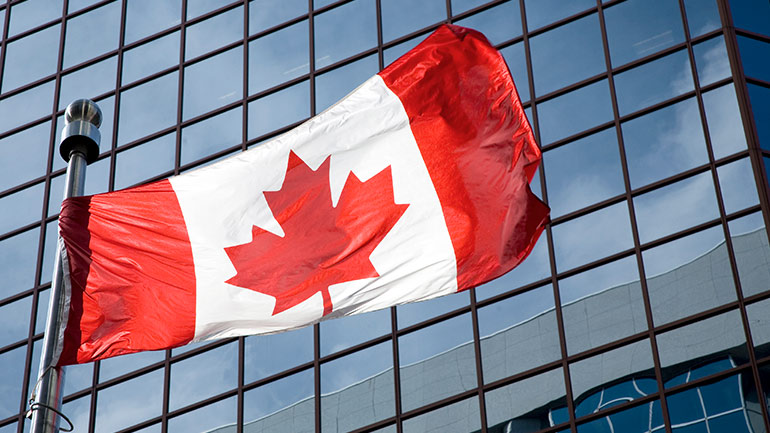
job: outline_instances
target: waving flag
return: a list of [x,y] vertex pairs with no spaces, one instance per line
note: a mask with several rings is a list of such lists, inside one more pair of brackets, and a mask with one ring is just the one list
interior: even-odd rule
[[332,107],[280,137],[211,166],[165,180],[120,191],[65,200],[60,217],[67,299],[65,327],[59,346],[59,365],[86,362],[126,353],[177,347],[193,341],[290,330],[333,317],[354,314],[453,293],[491,280],[512,269],[528,255],[548,219],[548,209],[528,188],[541,158],[504,59],[479,32],[455,26],[442,26],[419,45]]

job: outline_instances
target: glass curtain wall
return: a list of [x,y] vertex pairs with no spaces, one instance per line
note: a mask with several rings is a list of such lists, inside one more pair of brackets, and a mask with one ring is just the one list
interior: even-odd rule
[[518,269],[484,286],[443,298],[330,321],[288,333],[232,339],[125,356],[67,368],[63,411],[79,432],[316,432],[339,431],[416,432],[767,432],[770,383],[770,250],[768,246],[770,139],[770,0],[240,0],[235,2],[206,0],[0,0],[0,427],[0,433],[29,431],[26,404],[37,375],[56,239],[56,220],[63,191],[65,164],[57,154],[64,107],[77,97],[96,99],[103,112],[101,155],[87,170],[86,194],[111,191],[179,174],[262,144],[321,112],[447,22],[481,30],[504,54],[544,154],[532,188],[552,208],[552,220],[529,258]]

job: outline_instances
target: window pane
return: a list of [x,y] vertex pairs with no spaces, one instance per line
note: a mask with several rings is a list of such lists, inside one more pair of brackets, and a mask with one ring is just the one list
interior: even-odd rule
[[337,7],[332,10],[316,16],[314,20],[315,38],[315,67],[319,68],[334,63],[377,45],[375,1],[371,0],[357,0],[350,3]]
[[623,176],[620,161],[616,130],[611,128],[548,151],[543,153],[543,164],[546,175],[546,181],[552,217],[558,217],[625,192]]
[[[478,309],[479,332],[481,336],[482,365],[484,381],[488,383],[513,375],[558,359],[561,354],[559,344],[553,296],[553,286],[546,285]],[[471,352],[469,356],[473,359],[472,344],[467,344],[468,348]]]
[[468,305],[470,300],[469,291],[466,291],[425,301],[411,303],[397,306],[397,317],[399,330],[401,329],[440,315],[463,307]]
[[554,244],[557,268],[562,271],[591,262],[633,247],[633,243],[627,202],[623,201],[553,227]]
[[258,137],[282,127],[307,118],[309,114],[309,83],[305,81],[298,84],[249,103],[248,108],[248,122],[249,140]]
[[770,246],[768,246],[768,237],[763,218],[761,213],[755,213],[729,222],[729,228],[732,239],[741,286],[744,296],[749,296],[770,290]]
[[238,343],[233,342],[217,348],[194,356],[171,365],[170,393],[169,410],[174,410],[227,391],[237,387],[237,375],[238,369],[237,365]]
[[682,26],[681,14],[677,0],[630,0],[610,7],[605,10],[606,28],[609,41],[609,47],[613,66],[618,66],[649,55],[673,45],[684,41],[684,34]]
[[[14,229],[32,222],[39,219],[41,215],[42,201],[45,183],[38,183],[38,184],[7,196],[0,198],[0,215],[4,215],[0,220],[0,234],[3,234]],[[4,188],[0,187],[0,190]]]
[[[2,80],[2,92],[4,93],[52,74],[56,72],[60,31],[60,25],[55,25],[7,44],[5,48],[5,65]],[[4,105],[7,100],[3,100]],[[50,103],[48,108],[50,111]]]
[[768,68],[768,58],[770,58],[770,43],[742,36],[737,36],[740,54],[744,72],[746,76],[763,80],[770,81],[770,68]]
[[[8,35],[10,37],[61,17],[62,9],[62,0],[26,0],[28,1],[14,3],[10,7],[11,14]],[[1,31],[3,26],[0,26]]]
[[99,391],[97,395],[96,418],[96,431],[117,431],[157,416],[161,414],[163,391],[163,370],[161,369]]
[[440,21],[446,18],[446,2],[443,0],[425,0],[418,2],[407,0],[391,0],[382,3],[382,28],[384,43],[418,30]]
[[395,415],[394,387],[392,342],[386,342],[321,365],[321,413],[322,431],[349,431]]
[[298,433],[310,433],[315,432],[315,424],[313,370],[310,369],[270,383],[244,393],[244,431],[251,432],[266,432],[278,429]]
[[692,98],[623,123],[622,128],[631,185],[634,189],[671,176],[708,162],[708,155],[699,111],[696,99]]
[[0,241],[0,275],[3,275],[3,283],[0,287],[0,300],[15,294],[34,287],[34,280],[37,256],[37,247],[39,240],[40,228],[34,228]]
[[[455,22],[458,25],[472,28],[483,33],[492,44],[497,44],[514,38],[522,34],[520,8],[519,2],[514,0],[499,5]],[[458,14],[458,10],[453,9],[453,13]],[[483,1],[479,4],[485,4],[489,1]]]
[[284,370],[294,367],[303,363],[312,361],[314,348],[313,335],[313,326],[287,332],[269,335],[250,336],[245,339],[244,372],[246,383],[265,378]]
[[122,77],[122,83],[129,83],[167,68],[177,65],[179,58],[180,32],[178,31],[151,41],[129,50],[124,53],[124,57]]
[[[78,398],[77,400],[71,401],[62,405],[62,412],[66,414],[68,418],[72,423],[74,428],[73,431],[83,432],[84,431],[88,431],[90,418],[91,395],[87,395],[84,397]],[[59,422],[61,427],[68,427],[67,422],[63,420]]]
[[750,324],[750,328],[755,351],[758,358],[764,357],[770,354],[770,300],[766,299],[746,306],[748,320]]
[[770,4],[763,0],[742,0],[738,1],[733,1],[729,3],[735,27],[770,36]]
[[372,55],[344,66],[323,74],[316,77],[316,112],[320,112],[326,109],[341,99],[378,72],[378,60],[377,55]]
[[613,431],[645,432],[656,431],[654,432],[665,431],[659,399],[654,401],[647,403],[606,416],[577,426],[577,433],[609,433]]
[[116,154],[115,181],[115,189],[122,189],[137,184],[161,173],[173,170],[175,154],[175,134],[172,133]]
[[566,407],[564,379],[563,371],[559,368],[485,393],[485,399],[487,422],[490,431],[499,432],[533,432],[552,425],[549,415],[550,410],[559,407]]
[[726,165],[718,167],[717,170],[726,213],[731,213],[754,205],[759,204],[753,170],[749,158],[745,158]]
[[253,94],[300,76],[309,72],[308,47],[308,25],[307,20],[262,37],[249,43],[249,93]]
[[[95,99],[95,97],[108,92],[115,88],[116,83],[117,57],[114,56],[100,62],[66,75],[62,77],[59,102],[59,109],[63,109],[72,102],[78,99],[86,98]],[[105,138],[104,142],[108,144],[112,136],[102,136]],[[99,132],[104,133],[101,127]]]
[[559,281],[559,287],[568,353],[573,354],[597,347],[646,330],[647,325],[636,257],[630,256]]
[[716,0],[685,0],[684,2],[690,35],[690,37],[695,37],[717,29],[721,27],[721,23],[719,14],[718,5]]
[[633,198],[639,230],[640,241],[644,243],[676,232],[719,217],[712,175],[709,171]]
[[[197,57],[205,53],[243,38],[243,7],[241,6],[192,25],[186,29],[185,45],[185,58],[189,59]],[[219,75],[211,74],[219,78],[210,81],[220,81]],[[242,67],[233,72],[242,72]],[[242,58],[242,51],[239,51]]]
[[407,420],[403,421],[403,433],[409,433],[440,432],[467,432],[480,431],[480,413],[478,397],[473,397]]
[[343,317],[332,320],[327,320],[320,323],[321,357],[383,335],[391,331],[390,309],[383,309],[381,310],[350,316]]
[[120,24],[121,2],[116,1],[79,16],[67,21],[65,45],[63,65],[64,69],[118,48]]
[[596,6],[595,0],[576,0],[565,2],[558,0],[525,0],[527,24],[527,26],[530,31],[570,16],[582,11]]
[[236,411],[237,405],[237,397],[231,397],[231,398],[211,404],[168,420],[168,430],[174,432],[212,431],[216,431],[227,426],[234,427],[237,419]]
[[181,22],[181,0],[160,1],[146,0],[127,0],[126,17],[125,44],[129,44],[138,40],[156,33],[167,28],[177,25]]
[[240,144],[242,140],[242,108],[239,107],[186,127],[182,129],[181,142],[181,164],[184,165],[230,147]]
[[29,323],[31,314],[32,296],[28,296],[22,299],[0,307],[0,347],[26,339],[29,331]]
[[57,221],[51,221],[46,224],[45,233],[45,240],[43,252],[43,264],[40,275],[40,284],[45,284],[50,282],[53,274],[53,267],[58,247],[58,225]]
[[399,337],[399,351],[402,409],[406,411],[414,409],[450,396],[476,387],[476,367],[470,314],[468,313]]
[[121,93],[118,145],[126,144],[176,123],[177,115],[178,73],[173,72]]
[[500,50],[509,68],[521,101],[526,102],[530,100],[529,79],[523,42],[520,42],[506,47]]
[[[24,182],[41,176],[45,174],[51,129],[50,121],[41,124],[4,138],[0,140],[0,147],[8,154],[13,154],[14,158],[0,158],[0,192]],[[7,101],[2,101],[1,106]]]
[[0,378],[0,417],[5,418],[14,415],[18,412],[21,398],[27,399],[22,396],[22,380],[24,372],[25,360],[27,352],[27,345],[7,352],[0,353],[0,371],[4,371]]
[[598,14],[593,14],[534,37],[530,41],[535,90],[538,95],[543,95],[605,71],[606,67],[602,45]]
[[384,64],[386,67],[397,59],[404,54],[416,46],[426,38],[428,34],[419,36],[400,43],[399,44],[384,50],[383,56],[384,60]]
[[763,87],[751,84],[747,84],[748,89],[758,135],[760,146],[764,149],[770,149],[770,123],[763,120],[770,118],[770,88]]
[[[54,90],[54,80],[48,82],[18,94],[11,97],[0,100],[0,133],[4,132],[51,113]],[[3,141],[10,139],[10,137],[1,139]]]
[[731,77],[731,72],[730,65],[723,36],[720,36],[713,39],[708,40],[693,46],[693,51],[698,72],[699,85],[704,86],[710,84],[724,78]]
[[252,0],[249,4],[249,33],[253,34],[269,28],[293,18],[308,12],[308,2],[305,0]]
[[541,145],[545,145],[608,121],[612,120],[613,116],[608,85],[606,79],[570,92],[566,94],[539,104],[537,106],[539,117],[539,127],[541,135]]
[[99,370],[99,382],[102,383],[129,373],[134,370],[141,368],[160,362],[164,361],[165,357],[165,351],[160,350],[158,351],[147,351],[118,356],[110,358],[100,361]]
[[[187,67],[184,72],[183,120],[187,120],[219,107],[241,99],[243,94],[243,50],[240,46]],[[212,76],[217,78],[212,80]]]
[[[617,93],[619,113],[625,115],[669,99],[694,89],[690,62],[686,51],[682,50],[659,59],[614,76]],[[662,81],[660,77],[668,77]]]
[[747,146],[737,99],[733,83],[710,91],[703,94],[703,100],[714,157],[718,159],[746,149]]

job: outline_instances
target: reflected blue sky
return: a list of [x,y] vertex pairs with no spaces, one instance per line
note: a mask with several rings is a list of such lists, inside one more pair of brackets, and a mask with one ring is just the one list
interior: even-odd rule
[[566,2],[558,0],[525,0],[526,16],[528,29],[531,31],[543,26],[575,14],[582,11],[596,6],[595,0],[577,0]]
[[0,198],[0,213],[3,217],[0,221],[0,233],[5,233],[21,226],[32,222],[40,217],[40,210],[42,195],[44,191],[44,183],[38,183],[38,184],[7,196]]
[[484,299],[509,291],[513,289],[545,278],[550,276],[550,263],[548,255],[547,234],[544,232],[539,239],[527,258],[517,267],[499,278],[477,287],[476,293],[478,299]]
[[[11,16],[9,27],[8,35],[13,36],[53,20],[61,17],[63,0],[29,0],[24,2],[18,2],[10,6]],[[3,26],[0,26],[1,31]]]
[[770,43],[765,42],[751,38],[741,36],[737,36],[738,44],[744,72],[746,76],[763,80],[770,82]]
[[24,369],[27,350],[27,346],[25,346],[0,354],[0,371],[4,371],[0,378],[0,418],[5,418],[18,412],[19,405],[19,401],[22,391],[22,380]]
[[[0,133],[5,132],[11,129],[40,118],[50,113],[54,94],[54,81],[52,80],[10,97],[3,99],[0,105]],[[2,138],[3,143],[11,137]]]
[[237,387],[237,359],[238,345],[236,341],[184,360],[171,364],[170,395],[169,410],[175,410],[193,403],[213,396]]
[[66,68],[78,64],[109,51],[117,49],[119,40],[119,27],[112,24],[120,20],[121,10],[121,2],[116,1],[68,20],[67,24],[63,65]]
[[[59,109],[63,109],[73,101],[86,97],[92,100],[97,96],[110,91],[115,88],[117,65],[117,56],[114,56],[95,64],[66,75],[62,77],[60,86]],[[100,126],[100,133],[103,134],[104,142],[107,144],[112,137],[105,134],[106,130]]]
[[251,0],[249,3],[249,33],[253,34],[271,27],[278,23],[283,22],[308,12],[308,2],[305,0]]
[[122,189],[131,186],[149,178],[167,171],[173,170],[175,154],[175,133],[170,133],[141,145],[116,154],[115,179],[115,189]]
[[173,66],[178,63],[178,53],[180,42],[180,33],[177,31],[163,37],[156,39],[124,52],[124,56],[122,78],[123,83],[130,83],[140,78]]
[[3,73],[2,92],[4,93],[52,74],[56,72],[57,54],[61,29],[59,25],[55,25],[26,36],[22,39],[7,44],[5,48],[5,65]]
[[684,2],[690,35],[691,37],[695,37],[717,29],[721,27],[721,21],[719,15],[717,0],[685,0]]
[[[454,24],[472,28],[483,33],[492,44],[498,44],[504,41],[512,39],[522,34],[519,2],[515,1],[509,1],[502,4],[471,16],[454,22]],[[453,13],[459,13],[453,9]]]
[[0,241],[0,275],[3,275],[4,279],[3,283],[0,287],[0,300],[22,291],[32,288],[34,284],[35,263],[37,254],[36,250],[40,231],[37,227]]
[[608,84],[606,80],[602,80],[537,105],[541,145],[543,146],[611,120],[613,116]]
[[240,106],[223,113],[184,128],[181,137],[181,164],[186,164],[221,150],[237,145],[241,142],[243,110]]
[[334,320],[321,321],[320,328],[321,350],[321,356],[327,355],[363,342],[389,333],[391,329],[390,309],[385,309],[366,313],[344,317]]
[[391,0],[382,2],[382,28],[384,43],[404,35],[428,26],[446,19],[446,0],[424,0],[417,2],[409,0]]
[[244,375],[246,383],[265,378],[286,369],[312,360],[314,347],[312,326],[283,333],[268,335],[247,337],[244,349],[245,363]]
[[184,73],[184,90],[182,112],[183,121],[205,113],[219,107],[243,98],[243,47],[236,47],[213,57],[186,67]]
[[100,431],[117,431],[147,419],[160,415],[163,395],[163,370],[161,369],[101,390],[97,393],[96,424],[96,429]]
[[127,3],[125,22],[125,44],[129,44],[165,29],[178,24],[181,22],[181,0],[156,1],[150,0],[129,0]]
[[249,43],[249,93],[254,94],[274,86],[280,83],[305,74],[309,71],[308,42],[308,24],[306,20],[255,40]]
[[739,28],[770,36],[770,4],[763,0],[742,0],[730,2],[730,7],[734,24]]
[[[215,16],[186,28],[185,43],[185,59],[195,58],[212,50],[236,41],[243,37],[243,7],[241,6]],[[235,73],[242,73],[242,66],[231,65]],[[222,71],[217,71],[210,76],[213,77],[219,77],[218,73]],[[219,79],[210,81],[218,81]]]
[[319,113],[341,99],[369,78],[376,74],[379,70],[377,54],[356,61],[352,63],[320,75],[315,78],[316,105],[316,112]]
[[356,0],[352,2],[315,16],[314,20],[315,42],[315,67],[320,68],[336,62],[377,45],[375,0]]
[[693,52],[697,68],[699,83],[702,86],[710,84],[719,80],[731,76],[731,71],[723,36],[720,36],[715,38],[702,42],[693,46]]
[[244,420],[248,422],[259,419],[301,402],[300,404],[290,409],[291,413],[286,417],[285,422],[291,427],[291,431],[301,432],[306,431],[311,432],[315,431],[313,422],[314,414],[313,409],[314,405],[311,398],[314,394],[313,375],[313,370],[309,369],[270,383],[244,393]]
[[151,133],[172,125],[176,122],[177,114],[176,96],[178,91],[178,72],[172,72],[141,85],[122,92],[120,103],[120,116],[118,124],[119,133],[118,138],[118,145],[126,144]]
[[676,0],[629,0],[609,7],[604,11],[612,66],[619,66],[629,62],[649,55],[685,40],[682,25],[681,14]]
[[[682,50],[619,74],[614,77],[618,102],[618,108],[621,115],[625,115],[674,97],[694,89],[690,61],[686,50]],[[660,80],[661,75],[667,77],[665,80]]]
[[255,138],[274,130],[309,117],[309,85],[307,80],[288,88],[253,101],[248,104],[248,125],[249,139]]

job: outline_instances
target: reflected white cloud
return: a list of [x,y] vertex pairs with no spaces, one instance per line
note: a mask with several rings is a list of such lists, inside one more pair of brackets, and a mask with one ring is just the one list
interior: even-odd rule
[[703,94],[703,100],[710,137],[715,158],[718,159],[746,149],[747,145],[743,129],[737,98],[733,84],[731,83]]

